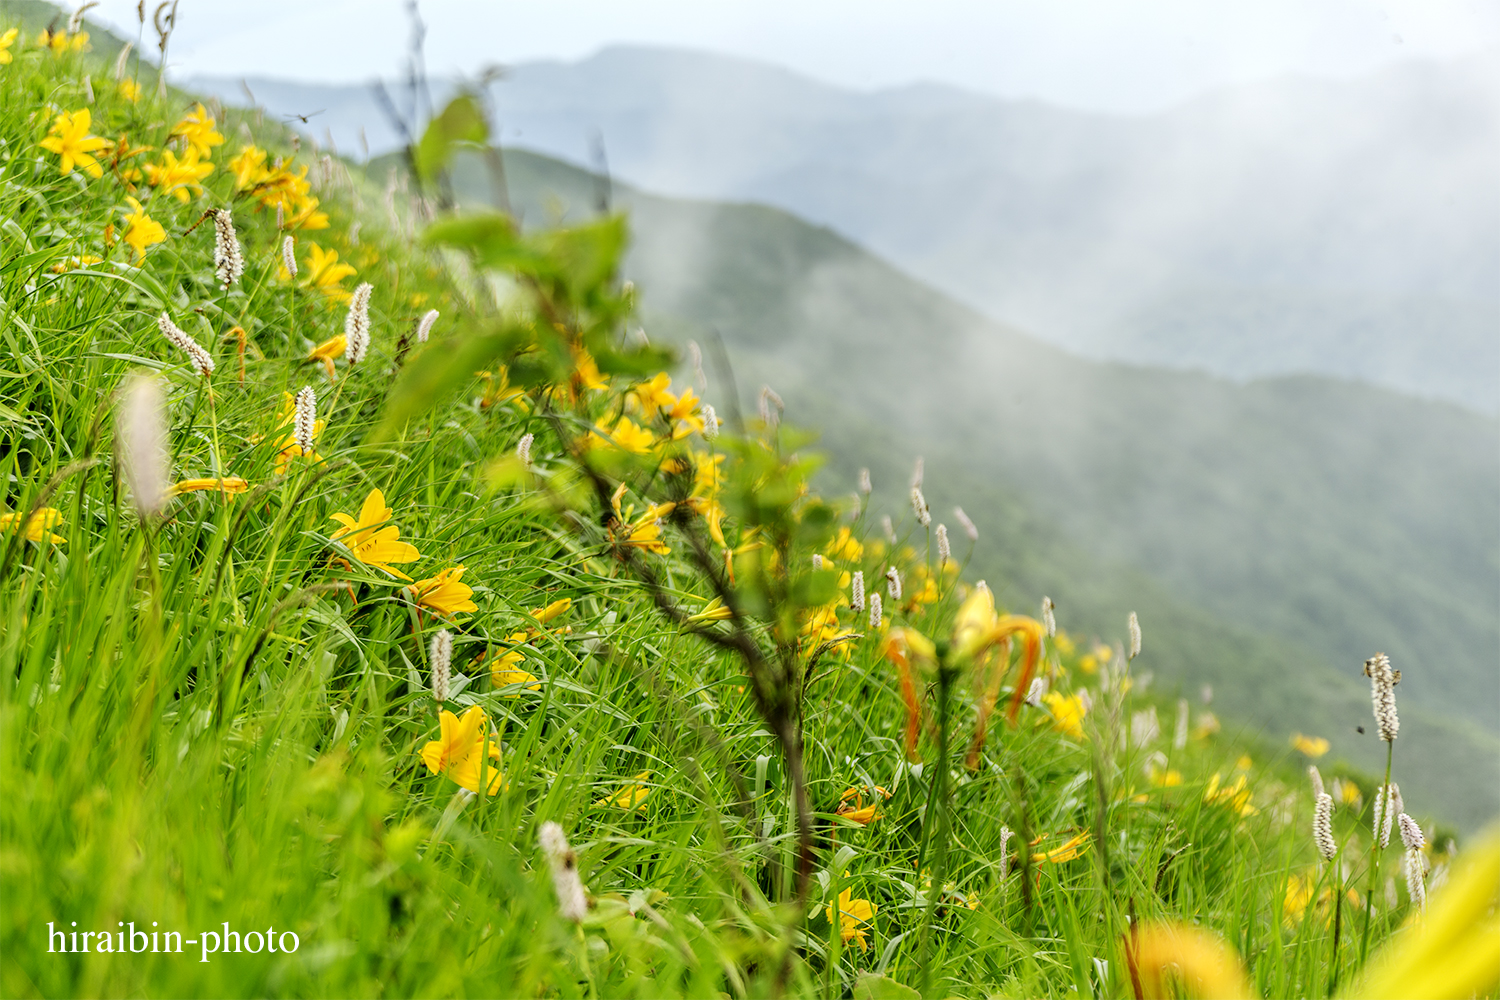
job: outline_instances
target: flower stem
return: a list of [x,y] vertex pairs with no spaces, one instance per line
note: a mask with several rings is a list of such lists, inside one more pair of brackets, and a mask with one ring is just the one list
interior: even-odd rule
[[1394,742],[1387,742],[1388,749],[1384,780],[1381,790],[1376,796],[1376,812],[1372,829],[1370,873],[1360,946],[1360,964],[1363,968],[1367,954],[1373,906],[1377,884],[1379,865],[1382,853],[1379,836],[1375,831],[1383,830],[1386,821],[1385,816],[1392,807],[1390,785]]
[[[918,992],[925,997],[930,993],[932,926],[936,916],[937,905],[946,877],[948,838],[948,771],[950,712],[950,696],[955,674],[946,664],[940,664],[938,672],[938,744],[937,767],[927,814],[935,823],[935,858],[931,873],[919,955],[919,966],[921,970],[921,985]],[[919,886],[921,873],[919,861]]]

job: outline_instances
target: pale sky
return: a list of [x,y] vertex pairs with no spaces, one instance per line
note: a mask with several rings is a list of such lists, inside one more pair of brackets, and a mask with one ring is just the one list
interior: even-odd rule
[[[431,73],[474,72],[483,65],[547,59],[578,60],[614,43],[655,44],[728,53],[774,63],[847,88],[870,89],[921,81],[937,81],[1007,98],[1032,97],[1075,108],[1121,112],[1157,111],[1216,86],[1291,74],[1345,78],[1413,57],[1500,50],[1500,0],[873,0],[421,0],[428,31],[427,57]],[[176,75],[266,75],[305,80],[356,82],[401,71],[408,32],[405,0],[181,0],[168,66]],[[106,0],[89,14],[135,37],[135,0]]]

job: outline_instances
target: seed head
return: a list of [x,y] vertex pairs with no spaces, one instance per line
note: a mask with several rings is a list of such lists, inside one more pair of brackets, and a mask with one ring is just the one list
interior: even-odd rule
[[1008,827],[1002,826],[1000,833],[1000,846],[999,877],[1002,884],[1008,876],[1011,861],[1008,849],[1008,842],[1014,834]]
[[416,339],[419,344],[427,342],[431,331],[440,315],[439,310],[431,309],[422,316],[418,324],[416,332]]
[[353,293],[345,323],[346,349],[346,359],[351,365],[359,363],[365,357],[370,341],[370,324],[368,308],[373,286],[367,282],[359,285]]
[[234,226],[232,213],[228,210],[220,209],[213,212],[213,218],[215,229],[215,241],[213,255],[215,273],[222,287],[226,290],[240,278],[244,269],[244,260],[241,246]]
[[888,594],[893,601],[899,602],[902,595],[902,587],[901,578],[898,570],[893,566],[887,569],[886,575]]
[[938,524],[936,531],[938,554],[938,561],[940,566],[946,565],[951,559],[951,548],[947,530],[945,524]]
[[[1174,748],[1180,750],[1186,748],[1189,732],[1190,717],[1189,702],[1185,699],[1179,699],[1178,703],[1173,744]],[[1317,791],[1321,792],[1321,783],[1319,783]]]
[[534,433],[527,433],[521,437],[516,446],[516,454],[524,466],[531,467],[531,450],[534,440]]
[[910,488],[917,489],[923,485],[924,477],[924,458],[919,455],[915,462],[914,470],[910,482]]
[[554,822],[543,823],[539,833],[539,843],[548,861],[558,902],[560,915],[575,923],[580,923],[587,914],[588,906],[585,891],[577,871],[577,858],[569,846],[561,827]]
[[858,476],[858,491],[867,497],[872,491],[872,485],[869,468],[860,468]]
[[869,612],[868,617],[870,630],[877,630],[881,627],[882,621],[882,600],[881,595],[877,592],[869,594]]
[[[763,385],[759,401],[759,411],[761,419],[766,426],[772,426],[784,414],[785,406],[781,397],[768,385]],[[773,416],[772,409],[773,405],[776,411]]]
[[930,527],[931,521],[930,511],[919,486],[912,486],[910,494],[911,505],[917,522],[924,527]]
[[865,595],[865,583],[862,570],[853,572],[851,584],[851,599],[850,603],[851,609],[857,612],[865,609],[866,600]]
[[441,629],[432,638],[429,655],[432,677],[432,689],[435,700],[441,704],[449,699],[451,673],[452,643],[452,634],[446,629]]
[[960,524],[971,544],[978,541],[979,534],[976,526],[970,518],[961,507],[955,507],[953,511],[956,519]]
[[1130,646],[1128,660],[1132,660],[1140,654],[1142,641],[1141,631],[1136,613],[1132,611],[1128,618],[1128,627]]
[[313,455],[314,451],[314,440],[316,432],[316,398],[314,390],[309,385],[298,392],[295,402],[294,431],[294,438],[303,456]]
[[1056,633],[1055,612],[1055,605],[1050,597],[1044,596],[1041,609],[1044,626],[1048,637],[1055,637]]
[[[284,208],[282,204],[278,202],[276,209],[276,228],[279,232],[285,228],[285,223]],[[292,272],[295,273],[295,268]]]
[[1379,653],[1365,661],[1364,672],[1371,679],[1373,713],[1376,720],[1380,739],[1392,743],[1399,733],[1399,722],[1393,688],[1400,681],[1400,672],[1392,670],[1389,658],[1383,653]]
[[812,556],[811,560],[813,568],[816,571],[823,569],[824,563],[823,557],[819,554],[814,553]]
[[896,540],[896,536],[892,520],[889,515],[882,515],[881,522],[882,529],[888,543],[895,544]]
[[165,508],[168,485],[168,461],[164,398],[159,382],[150,376],[136,375],[128,378],[119,397],[116,438],[120,462],[130,493],[143,520],[159,514]]
[[1318,768],[1314,765],[1309,765],[1308,770],[1309,776],[1312,784],[1315,797],[1323,795],[1325,791],[1324,785]]
[[1402,812],[1404,806],[1399,789],[1395,782],[1377,789],[1373,812],[1373,836],[1382,849],[1388,846],[1396,815]]
[[1425,837],[1419,824],[1405,812],[1401,812],[1398,817],[1400,833],[1403,843],[1407,849],[1420,851],[1425,845]]
[[295,257],[295,242],[293,237],[289,235],[284,238],[281,248],[281,252],[283,265],[288,272],[290,278],[295,278],[298,272],[297,263]]
[[1337,846],[1333,836],[1331,825],[1331,816],[1333,805],[1333,797],[1325,792],[1317,795],[1312,829],[1314,841],[1319,854],[1325,861],[1332,862],[1337,854]]
[[709,404],[704,404],[701,409],[701,415],[704,423],[703,436],[706,440],[714,440],[718,436],[720,424],[713,406]]
[[209,352],[175,324],[165,311],[159,318],[158,324],[163,336],[186,354],[190,362],[205,379],[210,377],[214,371],[215,363]]

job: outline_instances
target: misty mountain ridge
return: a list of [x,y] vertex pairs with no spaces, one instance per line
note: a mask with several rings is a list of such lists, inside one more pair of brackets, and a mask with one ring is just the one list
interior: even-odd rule
[[[1083,355],[1203,370],[1235,379],[1304,372],[1351,378],[1497,413],[1500,408],[1500,188],[1500,95],[1494,55],[1406,63],[1347,82],[1294,78],[1219,89],[1158,115],[1124,116],[1073,111],[1030,100],[1001,100],[934,83],[865,93],[845,90],[749,60],[672,50],[616,46],[577,63],[539,62],[518,65],[489,92],[504,141],[578,163],[590,163],[592,137],[602,137],[610,172],[623,180],[668,194],[772,204],[840,232],[958,300]],[[345,153],[357,151],[360,122],[375,153],[397,142],[367,88],[250,80],[256,99],[278,114],[325,109],[308,131],[329,132]],[[238,81],[197,80],[195,85],[244,102]]]
[[[1373,771],[1383,766],[1378,747],[1353,730],[1369,716],[1368,688],[1358,664],[1378,648],[1404,667],[1402,756],[1422,778],[1420,794],[1462,823],[1477,823],[1500,809],[1500,680],[1492,666],[1500,624],[1500,423],[1462,408],[1320,377],[1279,377],[1242,385],[1202,374],[1083,359],[970,311],[834,233],[767,206],[665,198],[616,182],[614,203],[630,215],[632,241],[624,272],[640,289],[644,323],[653,340],[709,342],[722,335],[743,397],[768,382],[787,400],[789,421],[820,428],[830,463],[822,488],[831,495],[851,487],[862,464],[874,472],[878,509],[900,514],[912,457],[926,455],[928,497],[938,522],[961,503],[981,527],[972,574],[989,579],[1008,606],[1025,609],[1046,592],[1059,602],[1067,628],[1083,635],[1116,636],[1128,611],[1137,610],[1153,639],[1143,668],[1187,693],[1210,681],[1227,716],[1281,742],[1293,728],[1329,736],[1337,751]],[[503,154],[511,204],[531,228],[593,215],[600,180],[560,161],[510,149]],[[465,204],[486,203],[494,189],[483,158],[459,162],[453,187]],[[726,383],[715,380],[706,395],[727,417],[734,409]],[[400,158],[389,155],[371,165],[377,186]]]

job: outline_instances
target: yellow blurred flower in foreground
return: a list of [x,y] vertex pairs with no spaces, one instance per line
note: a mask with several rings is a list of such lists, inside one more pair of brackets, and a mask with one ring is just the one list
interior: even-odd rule
[[1291,746],[1308,757],[1316,759],[1326,754],[1330,748],[1329,742],[1326,738],[1305,736],[1299,732],[1291,735]]
[[643,783],[650,778],[652,772],[646,771],[636,775],[632,781],[613,794],[604,797],[594,803],[596,807],[614,807],[618,808],[644,810],[646,801],[654,789]]
[[1236,954],[1216,935],[1198,928],[1172,922],[1153,922],[1134,928],[1124,940],[1131,981],[1141,998],[1161,998],[1181,996],[1210,997],[1222,1000],[1243,1000],[1253,995]]
[[12,27],[0,36],[0,65],[9,65],[13,60],[13,55],[9,50],[18,37],[19,29]]
[[420,558],[418,550],[410,543],[399,541],[399,527],[389,523],[392,513],[379,489],[373,489],[366,497],[358,519],[343,513],[335,513],[330,516],[344,526],[331,536],[332,540],[341,541],[361,563],[410,582],[410,577],[394,568],[389,564],[413,562]]
[[477,612],[478,608],[470,599],[473,592],[471,588],[460,581],[466,567],[460,565],[439,572],[436,576],[416,582],[407,588],[416,604],[428,608],[445,617],[451,617],[460,612]]
[[137,103],[142,95],[142,90],[136,82],[130,79],[122,79],[118,85],[118,93],[124,99],[132,103]]
[[471,706],[461,718],[446,710],[440,712],[440,738],[425,745],[419,754],[431,772],[444,774],[459,785],[476,793],[480,791],[481,769],[486,780],[486,794],[494,795],[504,785],[504,777],[498,766],[490,764],[490,760],[499,761],[500,751],[497,742],[486,731],[486,715],[479,706]]
[[59,170],[63,176],[69,175],[77,165],[93,178],[102,177],[102,169],[95,157],[91,154],[109,145],[109,141],[89,134],[92,122],[90,109],[85,108],[75,112],[62,112],[58,114],[46,137],[38,145],[60,157]]
[[82,51],[87,47],[90,37],[88,32],[79,32],[74,35],[70,35],[64,30],[55,30],[48,28],[40,32],[37,38],[38,47],[50,50],[54,55],[59,57],[69,51],[76,52]]
[[[857,941],[862,952],[867,950],[868,943],[866,928],[877,910],[876,906],[866,899],[853,899],[851,889],[846,889],[839,894],[837,903],[839,930],[842,939],[846,944],[852,940]],[[826,916],[831,924],[835,918],[835,905],[830,903],[825,909]]]
[[62,523],[62,512],[52,507],[42,507],[27,519],[25,525],[21,527],[22,513],[0,514],[0,532],[14,533],[19,529],[27,539],[38,544],[46,540],[58,545],[67,542],[65,538],[52,533],[50,529],[57,527]]

